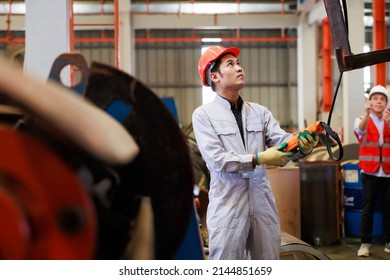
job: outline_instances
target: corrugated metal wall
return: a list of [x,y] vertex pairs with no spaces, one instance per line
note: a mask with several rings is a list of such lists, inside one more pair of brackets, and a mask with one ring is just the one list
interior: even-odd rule
[[[212,37],[233,38],[237,37],[246,38],[279,38],[283,35],[287,37],[297,37],[296,30],[292,29],[281,30],[265,29],[261,30],[249,29],[211,29],[207,30],[199,29],[178,29],[169,30],[135,30],[135,38],[176,38],[177,40],[158,42],[136,43],[135,60],[135,76],[151,88],[159,96],[171,96],[175,98],[180,121],[184,127],[191,122],[191,116],[194,109],[202,103],[201,84],[197,71],[197,63],[202,46],[201,42],[193,40],[185,41],[179,38],[193,38]],[[269,108],[285,129],[295,129],[297,122],[297,54],[296,42],[259,42],[238,40],[229,44],[242,48],[240,59],[246,73],[246,86],[242,91],[242,95],[246,100],[260,103]],[[94,60],[113,65],[115,60],[114,47],[113,43],[94,43],[76,43],[75,50],[81,52],[89,64]],[[81,38],[114,38],[113,31],[88,30],[90,31],[76,31],[75,36]],[[0,43],[0,54],[9,55],[19,47],[14,44]],[[4,30],[0,30],[0,38],[6,38],[11,34],[11,38],[24,38],[24,32],[13,30],[9,33]],[[366,26],[366,42],[371,46],[372,38],[372,26]],[[340,89],[335,111],[342,112],[342,90]],[[336,86],[338,75],[337,63],[333,58],[333,66],[334,86]],[[366,16],[371,16],[371,4],[365,2]],[[390,45],[390,27],[387,26],[387,45]],[[320,100],[322,88],[320,84],[317,92]],[[4,20],[7,15],[4,9],[1,15]],[[390,71],[387,71],[388,82],[390,80]],[[318,69],[318,77],[321,77],[321,69]],[[371,67],[371,76],[374,76],[373,67]],[[1,1],[6,5],[6,1]]]
[[[83,54],[84,57],[89,65],[93,61],[97,61],[103,63],[109,64],[110,65],[114,65],[115,57],[115,53],[114,44],[109,42],[84,42],[80,43],[75,43],[74,49],[78,51]],[[114,36],[113,31],[105,31],[93,30],[91,31],[84,31],[80,32],[80,31],[75,32],[75,37],[80,38],[113,38]]]
[[[241,49],[240,60],[246,74],[246,86],[242,91],[242,95],[246,100],[259,103],[269,108],[280,122],[283,127],[288,128],[295,127],[297,122],[297,105],[296,101],[297,91],[297,77],[296,42],[274,42],[236,42],[225,46],[235,45]],[[200,41],[186,42],[177,41],[158,43],[136,43],[136,71],[135,76],[154,91],[160,97],[174,97],[178,112],[180,123],[184,126],[191,124],[191,115],[195,108],[202,104],[202,91],[201,82],[197,70],[197,65],[201,52],[202,45]],[[153,31],[137,30],[136,36],[141,38],[146,36],[167,38],[200,37],[217,37],[232,38],[236,36],[236,30],[199,30],[194,35],[193,30],[157,30]],[[75,50],[81,52],[89,64],[93,61],[97,61],[113,65],[114,59],[114,47],[112,43],[98,43],[79,43],[75,44]],[[239,34],[243,37],[263,38],[280,37],[280,30],[241,30]],[[84,38],[98,38],[102,36],[101,31],[77,31],[75,37]],[[105,31],[104,36],[109,38],[114,36],[110,31]],[[291,29],[289,36],[296,36],[295,31]]]
[[[269,108],[286,129],[297,124],[297,105],[296,101],[297,91],[297,77],[296,42],[278,42],[235,42],[224,46],[236,46],[241,49],[240,60],[246,74],[246,86],[242,91],[242,95],[246,100],[259,103]],[[177,106],[180,121],[184,127],[190,123],[193,110],[202,103],[202,86],[197,69],[197,65],[203,45],[199,42],[173,42],[158,42],[140,43],[136,45],[136,76],[147,85],[153,89],[158,96],[174,96]],[[280,37],[280,30],[254,31],[240,31],[241,37]],[[166,37],[172,38],[191,37],[192,31],[179,30],[175,31],[160,31],[159,31],[149,37]],[[197,31],[196,37],[236,37],[235,30],[219,31]],[[144,31],[138,31],[137,37],[142,37]]]
[[[296,42],[274,42],[236,42],[225,46],[235,45],[241,49],[240,60],[246,74],[246,86],[242,91],[242,95],[246,100],[259,103],[269,108],[280,122],[283,127],[288,128],[295,127],[297,122],[297,77]],[[159,43],[136,43],[136,71],[135,76],[154,91],[160,97],[167,96],[175,98],[180,123],[184,126],[190,125],[192,112],[202,103],[202,89],[197,67],[198,60],[200,56],[202,45],[199,41],[182,42],[178,41]],[[114,65],[114,47],[112,43],[84,43],[75,44],[75,50],[81,52],[89,64],[93,61],[97,61]],[[190,37],[194,35],[192,30],[157,30],[147,34],[152,37],[175,38]],[[280,37],[280,30],[242,30],[240,34],[244,37],[256,37],[261,38]],[[203,30],[198,32],[195,37],[236,37],[236,30]],[[101,31],[76,31],[76,37],[83,38],[98,38],[102,36]],[[140,29],[135,36],[139,37],[146,36],[146,31]],[[105,31],[104,36],[108,38],[113,37],[110,31]],[[290,36],[296,36],[294,30]]]
[[[153,31],[137,30],[136,37],[140,38],[144,37],[177,38],[177,40],[162,42],[147,42],[136,44],[135,76],[154,91],[159,97],[174,97],[181,125],[186,126],[190,124],[192,113],[202,102],[202,87],[197,68],[197,64],[201,53],[202,43],[198,41],[182,42],[179,38],[204,37],[236,37],[236,30],[209,30],[197,31],[195,35],[192,30],[157,30]],[[225,46],[235,45],[241,49],[240,61],[244,68],[246,75],[246,86],[242,91],[242,95],[246,100],[259,103],[269,108],[285,129],[296,128],[297,118],[297,73],[296,42],[271,42],[235,42]],[[113,47],[112,43],[77,43],[75,49],[81,52],[89,64],[94,60],[113,65],[114,58]],[[263,38],[280,37],[280,30],[240,30],[241,37]],[[78,31],[76,37],[98,37],[102,35],[97,31]],[[295,31],[291,30],[289,36],[296,36]],[[106,33],[106,38],[113,35]]]
[[137,78],[150,87],[155,93],[161,97],[174,97],[178,112],[179,120],[183,126],[187,126],[191,121],[191,115],[193,110],[200,105],[202,99],[201,92],[201,85],[199,81],[197,70],[197,63],[200,53],[200,48],[137,48],[136,51],[136,74]]
[[[158,42],[136,43],[136,71],[135,76],[153,90],[157,95],[174,97],[177,107],[180,123],[184,126],[190,124],[193,110],[201,104],[202,100],[200,79],[197,70],[197,64],[203,44],[196,40],[186,42],[178,40],[182,38],[218,37],[231,38],[237,36],[236,30],[178,30],[136,30],[136,38],[156,37],[165,38],[174,38],[178,39],[162,43]],[[246,100],[259,103],[269,108],[285,129],[295,129],[297,122],[297,57],[296,42],[249,42],[237,41],[224,46],[234,45],[241,48],[240,59],[246,74],[246,86],[242,91],[242,95]],[[89,63],[96,61],[114,65],[114,43],[77,43],[75,47],[76,51],[80,51]],[[240,37],[264,38],[280,37],[280,30],[268,30],[240,30]],[[110,38],[114,36],[112,31],[107,31],[103,34],[99,31],[76,31],[76,37],[98,38],[102,36]],[[9,47],[5,44],[0,44],[0,54],[6,54]],[[296,30],[286,30],[286,37],[296,37]],[[334,86],[338,76],[337,64],[334,59]],[[14,37],[24,37],[24,32],[13,32]],[[339,96],[336,105],[339,106],[343,97]],[[6,32],[0,32],[1,37],[6,37]],[[366,39],[370,44],[370,35]],[[367,28],[367,34],[371,30]]]

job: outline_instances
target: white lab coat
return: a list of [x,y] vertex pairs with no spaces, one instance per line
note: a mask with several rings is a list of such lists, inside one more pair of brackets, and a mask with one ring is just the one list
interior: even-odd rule
[[278,259],[281,240],[279,219],[271,186],[266,174],[265,166],[258,166],[254,169],[252,163],[252,157],[254,153],[263,151],[268,147],[280,144],[292,135],[282,130],[270,111],[265,107],[255,103],[244,102],[242,112],[245,146],[244,146],[236,120],[231,110],[230,102],[216,94],[215,100],[196,109],[192,117],[193,127],[198,146],[210,172],[211,177],[207,215],[207,225],[209,232],[209,259]]

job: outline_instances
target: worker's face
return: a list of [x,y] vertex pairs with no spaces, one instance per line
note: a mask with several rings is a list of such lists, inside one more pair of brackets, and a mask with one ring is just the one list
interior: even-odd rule
[[231,54],[227,54],[221,58],[220,66],[219,67],[219,71],[212,73],[215,79],[214,82],[222,89],[230,89],[239,90],[244,87],[245,84],[244,71],[240,64],[239,60]]
[[373,94],[370,99],[371,103],[371,109],[373,112],[380,113],[384,111],[386,109],[387,105],[387,101],[386,97],[382,94],[378,93],[380,94]]

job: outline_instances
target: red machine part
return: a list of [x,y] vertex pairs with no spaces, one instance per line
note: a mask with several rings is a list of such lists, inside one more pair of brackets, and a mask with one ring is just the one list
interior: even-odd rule
[[96,242],[96,220],[93,205],[84,189],[71,169],[54,153],[35,138],[20,132],[16,132],[6,126],[0,126],[0,218],[1,222],[0,231],[0,259],[93,259]]
[[27,257],[27,250],[30,236],[29,229],[27,223],[26,218],[23,213],[21,208],[15,201],[11,194],[4,189],[0,187],[0,218],[2,225],[2,230],[0,230],[0,259],[23,259]]

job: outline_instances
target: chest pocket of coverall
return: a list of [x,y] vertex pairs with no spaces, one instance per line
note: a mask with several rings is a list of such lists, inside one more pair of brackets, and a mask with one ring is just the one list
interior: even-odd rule
[[236,134],[238,129],[236,129],[236,124],[231,122],[224,121],[220,121],[218,122],[214,122],[213,124],[215,131],[219,138],[222,142],[226,151],[235,151],[236,149],[237,143]]
[[264,147],[264,138],[263,125],[260,119],[260,116],[255,116],[257,117],[252,117],[247,119],[247,126],[246,126],[248,138],[248,146],[247,148],[250,153],[254,152],[259,151],[257,152],[263,151]]

